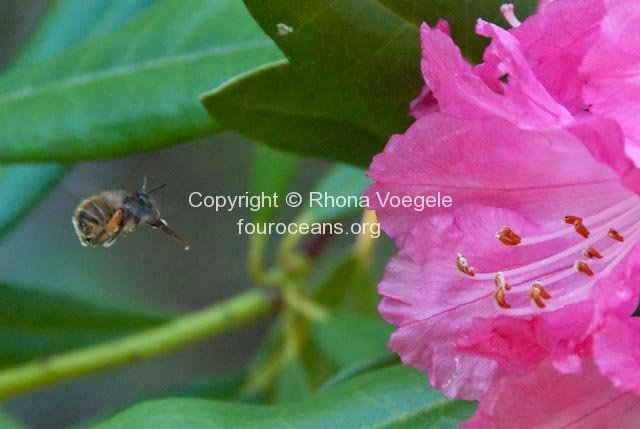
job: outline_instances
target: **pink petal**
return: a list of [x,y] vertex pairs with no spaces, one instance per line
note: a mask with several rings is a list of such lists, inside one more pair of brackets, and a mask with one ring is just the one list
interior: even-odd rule
[[640,106],[640,82],[637,77],[640,66],[640,38],[637,30],[640,25],[640,3],[634,0],[624,0],[616,1],[608,0],[606,4],[606,14],[602,21],[598,40],[586,56],[580,70],[585,80],[584,96],[587,103],[591,105],[591,111],[595,114],[614,119],[619,122],[628,140],[627,153],[634,161],[636,165],[640,165]]
[[630,390],[636,393],[640,393],[640,319],[635,317],[621,317],[609,316],[600,331],[594,335],[594,358],[602,374],[610,379],[617,388],[626,391]]
[[582,302],[558,310],[527,318],[518,318],[502,316],[495,318],[474,319],[470,334],[459,337],[458,348],[463,351],[495,360],[503,368],[510,373],[524,373],[534,370],[539,363],[550,357],[555,368],[562,373],[572,373],[581,371],[584,360],[591,355],[591,338],[588,334],[593,313],[593,305],[589,302]]
[[549,4],[555,1],[556,0],[539,0],[538,6],[537,9],[537,13],[539,13]]
[[536,337],[540,344],[549,352],[553,367],[559,372],[568,374],[582,371],[584,362],[591,354],[592,343],[590,335],[592,327],[591,322],[593,318],[594,307],[592,301],[583,301],[552,312],[548,312],[534,318],[539,321],[536,326]]
[[[411,102],[410,107],[410,114],[416,118],[426,114],[435,112],[440,110],[432,91],[427,82],[418,97]],[[451,35],[450,27],[447,21],[440,19],[434,28],[435,29],[449,36]]]
[[533,320],[500,316],[496,318],[477,318],[473,319],[471,330],[469,334],[464,334],[459,337],[457,345],[459,350],[472,354],[489,358],[495,361],[503,368],[511,373],[517,373],[524,374],[535,369],[538,364],[548,356],[547,352],[538,342],[535,333],[537,319]]
[[[468,228],[473,230],[478,229],[478,235],[496,225],[488,217],[490,213],[468,216],[475,211],[471,207],[451,216],[446,213],[433,217],[417,227],[402,251],[389,262],[378,290],[384,297],[380,305],[380,311],[384,318],[398,326],[389,343],[390,348],[399,353],[404,363],[428,373],[432,385],[444,391],[446,395],[468,399],[477,399],[490,384],[498,368],[491,360],[469,355],[457,349],[456,342],[458,336],[469,331],[472,318],[495,313],[491,297],[493,288],[471,283],[456,271],[455,265],[450,256],[462,242],[477,243],[474,237],[465,237],[463,231]],[[502,219],[511,217],[505,211],[495,210],[495,218]],[[423,238],[429,236],[434,236],[427,243]]]
[[431,113],[437,112],[440,110],[436,100],[430,88],[426,84],[421,91],[418,97],[411,102],[410,107],[410,114],[416,119],[424,115]]
[[640,192],[640,171],[625,153],[625,145],[624,138],[618,125],[615,121],[596,117],[591,117],[573,124],[566,128],[582,141],[591,153],[595,160],[607,164],[621,177],[622,184],[636,192]]
[[[422,69],[425,79],[438,102],[442,112],[461,118],[478,118],[499,117],[504,118],[524,128],[535,128],[541,126],[555,126],[571,121],[571,115],[551,98],[542,85],[538,82],[526,63],[517,42],[508,32],[489,25],[481,21],[478,28],[487,36],[495,37],[494,51],[491,55],[490,64],[475,70],[462,58],[460,51],[449,36],[438,30],[432,30],[425,23],[421,28],[423,51]],[[499,79],[503,74],[509,74],[510,84],[502,84]]]
[[529,17],[518,27],[510,31],[520,42],[522,51],[536,76],[555,100],[575,114],[586,107],[582,94],[582,81],[577,70],[588,49],[594,44],[598,34],[599,23],[604,14],[604,0],[563,0],[551,2],[541,2],[537,14]]
[[597,315],[593,322],[596,325],[603,324],[607,317],[611,315],[623,317],[629,317],[637,307],[640,293],[638,286],[640,283],[640,246],[635,246],[631,252],[625,257],[607,277],[599,281],[595,286],[592,293],[592,297],[597,308]]
[[492,99],[495,104],[500,99],[485,85],[479,77],[473,75],[471,66],[464,60],[459,49],[453,42],[449,35],[437,29],[431,29],[424,23],[421,27],[421,34],[423,54],[422,69],[426,84],[434,93],[439,102],[441,109],[455,116],[472,118],[488,116],[486,112],[480,111],[473,99]]
[[639,293],[636,285],[640,282],[640,248],[636,248],[607,278],[599,283],[594,290],[593,295],[599,310],[594,323],[598,327],[594,337],[593,351],[595,360],[602,373],[607,377],[620,389],[631,390],[640,394],[640,318],[630,316],[638,304]]
[[532,222],[541,225],[548,222],[555,227],[565,214],[590,215],[632,195],[621,186],[615,173],[594,160],[583,144],[570,134],[559,131],[547,135],[532,131],[523,131],[502,120],[460,120],[437,113],[421,117],[402,135],[392,136],[384,152],[375,157],[369,171],[369,176],[377,182],[366,191],[371,207],[377,211],[386,232],[401,245],[407,232],[420,220],[447,208],[418,210],[411,208],[393,208],[384,202],[386,195],[409,196],[442,194],[452,196],[454,205],[471,203],[516,210]]
[[606,428],[627,429],[637,428],[640,421],[640,397],[631,393],[619,392],[606,378],[602,377],[593,363],[587,364],[583,372],[579,374],[563,375],[555,371],[548,362],[541,364],[537,371],[518,378],[504,377],[497,381],[482,399],[478,408],[472,418],[461,425],[462,429],[562,428],[567,429],[602,429]]
[[522,51],[521,42],[506,30],[479,19],[476,26],[476,32],[493,40],[489,47],[485,50],[484,57],[485,63],[477,69],[485,76],[491,76],[497,79],[505,73],[508,77],[508,84],[503,85],[504,94],[503,102],[507,112],[501,112],[500,116],[508,118],[515,123],[522,122],[521,116],[526,116],[530,126],[552,126],[556,124],[566,124],[572,122],[571,114],[551,97],[543,85],[538,81]]
[[[446,395],[467,399],[478,399],[494,378],[502,372],[493,359],[504,365],[502,369],[519,371],[529,369],[543,358],[545,352],[554,355],[560,363],[567,358],[557,351],[563,340],[571,341],[572,355],[580,356],[580,340],[576,338],[585,333],[571,331],[590,324],[590,315],[570,309],[552,320],[554,312],[544,313],[543,320],[550,325],[533,326],[530,338],[520,339],[515,337],[525,329],[518,329],[500,333],[513,347],[503,355],[494,349],[490,352],[484,345],[475,350],[464,345],[465,336],[477,341],[478,336],[473,330],[473,318],[498,316],[502,314],[493,301],[493,281],[474,280],[457,272],[454,255],[461,249],[474,257],[473,262],[478,272],[497,272],[502,264],[518,263],[518,255],[491,237],[493,231],[504,222],[524,228],[527,224],[521,217],[507,210],[473,205],[463,205],[424,220],[410,233],[401,252],[390,261],[379,287],[379,292],[383,297],[379,310],[385,319],[398,326],[389,343],[390,348],[400,354],[404,364],[415,367],[428,374],[432,385],[443,390]],[[509,296],[513,304],[528,307],[527,289],[517,293],[514,288]],[[506,361],[515,357],[519,359],[506,366]]]

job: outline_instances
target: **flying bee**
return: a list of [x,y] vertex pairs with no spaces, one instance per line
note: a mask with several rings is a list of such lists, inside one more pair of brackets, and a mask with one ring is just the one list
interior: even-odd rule
[[141,223],[146,223],[154,228],[158,228],[176,240],[186,250],[190,249],[188,243],[169,228],[165,220],[161,218],[159,210],[150,199],[150,194],[166,186],[166,183],[146,192],[147,179],[144,177],[141,191],[115,190],[102,192],[89,197],[82,201],[75,210],[72,220],[76,233],[83,246],[90,246],[102,245],[109,248],[120,236],[124,236],[131,232]]

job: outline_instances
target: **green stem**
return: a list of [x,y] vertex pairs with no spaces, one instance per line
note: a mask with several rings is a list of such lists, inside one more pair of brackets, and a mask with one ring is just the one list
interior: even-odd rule
[[247,266],[248,272],[254,282],[262,286],[266,286],[269,285],[270,280],[264,271],[264,255],[267,242],[267,236],[256,234],[252,234],[250,240],[247,261]]
[[140,361],[171,352],[202,339],[226,332],[245,325],[260,317],[269,313],[273,306],[273,300],[261,291],[251,290],[199,311],[186,315],[160,326],[116,340],[65,353],[0,371],[0,400],[8,397],[91,373],[122,365]]
[[327,311],[321,306],[305,295],[298,289],[296,284],[289,285],[286,285],[283,289],[283,297],[286,306],[295,312],[313,321],[321,320],[327,317]]

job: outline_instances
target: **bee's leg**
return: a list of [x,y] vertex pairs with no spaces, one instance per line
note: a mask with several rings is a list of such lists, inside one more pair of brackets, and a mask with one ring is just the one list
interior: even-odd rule
[[105,232],[110,236],[116,234],[119,230],[122,223],[123,218],[123,214],[122,210],[117,210],[113,215],[105,227]]
[[159,218],[146,222],[154,228],[158,228],[160,229],[179,243],[185,250],[189,250],[190,247],[187,241],[185,240],[168,227],[167,223],[163,219]]
[[126,235],[134,231],[139,222],[139,219],[135,217],[135,215],[129,210],[126,207],[123,211],[121,226],[120,235]]
[[108,223],[105,226],[104,230],[98,238],[98,242],[102,243],[103,247],[108,247],[112,245],[118,237],[123,218],[122,210],[117,210],[112,216]]

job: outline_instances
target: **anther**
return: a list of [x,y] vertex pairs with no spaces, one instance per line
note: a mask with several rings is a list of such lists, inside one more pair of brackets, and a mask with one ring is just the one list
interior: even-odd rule
[[502,272],[498,272],[495,277],[495,283],[496,287],[507,291],[511,289],[511,286],[506,282],[506,278]]
[[505,226],[499,230],[496,234],[496,238],[498,238],[503,244],[511,246],[517,245],[521,243],[521,238],[518,234],[514,233],[511,229]]
[[613,239],[622,242],[624,242],[624,238],[622,235],[621,236],[617,230],[611,228],[608,232],[608,236]]
[[514,5],[512,4],[505,4],[501,6],[500,10],[502,14],[508,23],[514,28],[515,28],[521,25],[521,23],[515,15],[514,10]]
[[471,277],[475,276],[475,272],[473,268],[469,266],[467,261],[461,253],[458,253],[457,256],[456,264],[458,269],[463,273]]
[[543,299],[551,299],[551,295],[546,291],[541,283],[536,281],[532,285],[530,296],[538,308],[543,308],[546,306]]
[[583,219],[580,217],[572,215],[566,215],[565,217],[564,215],[563,221],[568,224],[574,225],[577,221],[578,222],[582,223]]
[[577,232],[582,236],[585,238],[588,238],[590,234],[589,230],[588,230],[581,221],[578,220],[573,223],[576,232]]
[[511,307],[506,300],[505,293],[505,289],[498,287],[497,287],[494,294],[494,298],[499,307],[503,308],[504,309],[510,309]]
[[602,259],[603,257],[597,250],[592,247],[587,247],[582,252],[584,256],[591,259],[593,258]]
[[579,260],[575,262],[575,268],[579,271],[589,276],[593,276],[595,274],[594,273],[586,262],[581,260]]

